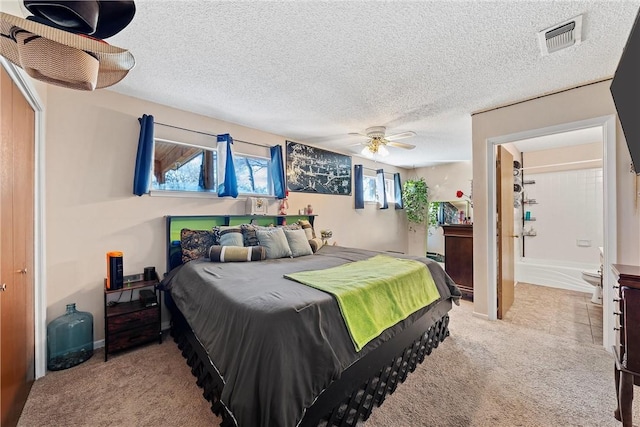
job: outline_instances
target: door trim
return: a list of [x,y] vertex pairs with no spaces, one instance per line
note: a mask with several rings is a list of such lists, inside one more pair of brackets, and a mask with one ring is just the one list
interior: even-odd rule
[[34,191],[35,198],[34,203],[34,316],[35,360],[35,380],[46,374],[46,297],[45,252],[45,188],[45,123],[44,106],[30,78],[19,68],[0,55],[0,64],[7,72],[12,80],[17,86],[35,113],[35,149],[34,182],[35,186]]
[[[613,326],[614,327],[613,287],[616,282],[616,278],[609,266],[617,261],[617,227],[616,212],[617,208],[616,187],[616,115],[608,115],[564,124],[519,132],[487,139],[487,165],[496,165],[495,146],[519,140],[594,127],[601,127],[603,140],[603,188],[604,222],[603,226],[604,240],[604,264],[603,287],[603,347],[610,352],[614,344]],[[497,320],[497,265],[490,260],[497,260],[497,228],[496,224],[497,216],[495,208],[497,199],[496,192],[496,172],[495,167],[488,167],[488,225],[489,223],[487,254],[489,262],[486,279],[487,287],[488,320]]]

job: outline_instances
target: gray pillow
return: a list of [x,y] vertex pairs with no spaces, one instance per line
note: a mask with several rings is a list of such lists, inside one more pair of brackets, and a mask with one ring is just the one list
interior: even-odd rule
[[292,257],[296,257],[308,255],[312,255],[313,252],[306,235],[305,230],[301,229],[295,230],[284,229],[285,235],[292,253]]
[[286,257],[291,257],[292,253],[285,235],[283,229],[279,227],[267,230],[255,230],[261,247],[265,247],[267,259],[274,259]]

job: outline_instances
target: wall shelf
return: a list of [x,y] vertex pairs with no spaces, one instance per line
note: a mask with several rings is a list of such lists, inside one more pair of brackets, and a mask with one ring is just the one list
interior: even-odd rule
[[524,204],[530,204],[528,205],[538,204],[538,202],[534,199],[526,199],[521,202]]
[[530,185],[535,184],[535,180],[523,180],[523,185]]
[[524,220],[525,222],[530,221],[536,221],[536,218],[534,217],[532,217],[528,219],[526,217]]

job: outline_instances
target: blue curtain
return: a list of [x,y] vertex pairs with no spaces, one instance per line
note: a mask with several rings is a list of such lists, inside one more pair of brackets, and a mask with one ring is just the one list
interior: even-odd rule
[[218,162],[223,179],[218,188],[218,197],[230,197],[237,198],[238,194],[237,181],[233,159],[232,147],[233,141],[232,137],[229,134],[217,135],[218,151],[219,155]]
[[151,182],[151,178],[153,159],[152,160],[154,139],[154,116],[145,114],[139,119],[140,125],[140,129],[139,140],[136,158],[136,162],[134,171],[133,194],[140,196],[149,192]]
[[383,169],[379,169],[375,172],[377,173],[376,182],[376,190],[378,197],[378,202],[380,205],[380,209],[388,209],[388,204],[386,194],[385,182],[384,177],[384,173]]
[[354,178],[355,200],[355,209],[364,209],[363,178],[363,165],[354,165]]
[[402,188],[400,174],[398,173],[394,173],[394,182],[395,204],[395,208],[396,210],[401,209],[403,209]]
[[278,199],[282,199],[286,198],[286,184],[282,148],[279,144],[274,146],[270,147],[271,165],[271,171],[274,187],[274,194]]

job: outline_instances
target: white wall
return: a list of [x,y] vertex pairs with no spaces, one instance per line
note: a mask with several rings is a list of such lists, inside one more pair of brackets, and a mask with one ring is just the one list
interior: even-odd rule
[[[603,246],[603,171],[602,167],[603,147],[602,141],[591,143],[524,152],[522,156],[522,176],[525,181],[535,180],[535,184],[523,186],[525,198],[536,199],[539,203],[535,205],[523,205],[518,211],[516,221],[521,229],[523,214],[528,210],[537,221],[526,221],[525,225],[528,232],[532,227],[539,235],[532,237],[524,237],[525,254],[528,258],[552,260],[556,262],[580,262],[597,265],[600,261],[598,246]],[[577,246],[577,240],[590,240],[590,247]]]
[[526,196],[537,200],[537,204],[524,206],[537,221],[526,222],[526,229],[533,227],[538,234],[534,237],[525,237],[525,258],[587,263],[599,266],[600,258],[599,246],[603,246],[603,168],[586,169],[551,172],[527,175],[527,180],[535,180],[535,184],[525,186]]
[[[145,266],[155,266],[160,273],[165,272],[165,215],[193,215],[244,214],[245,199],[188,198],[132,196],[132,184],[139,129],[138,118],[144,113],[154,115],[156,121],[213,133],[230,133],[234,138],[269,145],[284,144],[286,138],[129,97],[106,90],[82,92],[46,85],[46,228],[47,322],[62,314],[67,303],[76,302],[79,310],[93,312],[96,341],[103,338],[103,280],[106,268],[105,253],[112,250],[124,251],[124,274],[140,273]],[[291,213],[308,204],[313,205],[316,215],[316,231],[327,227],[333,231],[334,240],[340,245],[380,250],[407,252],[407,223],[404,211],[380,210],[371,204],[356,212],[353,197],[291,192],[289,199]],[[354,157],[353,163],[362,163],[367,167],[379,168],[381,164]],[[385,171],[406,174],[402,169],[384,165]],[[270,203],[269,212],[277,213],[276,200]]]

